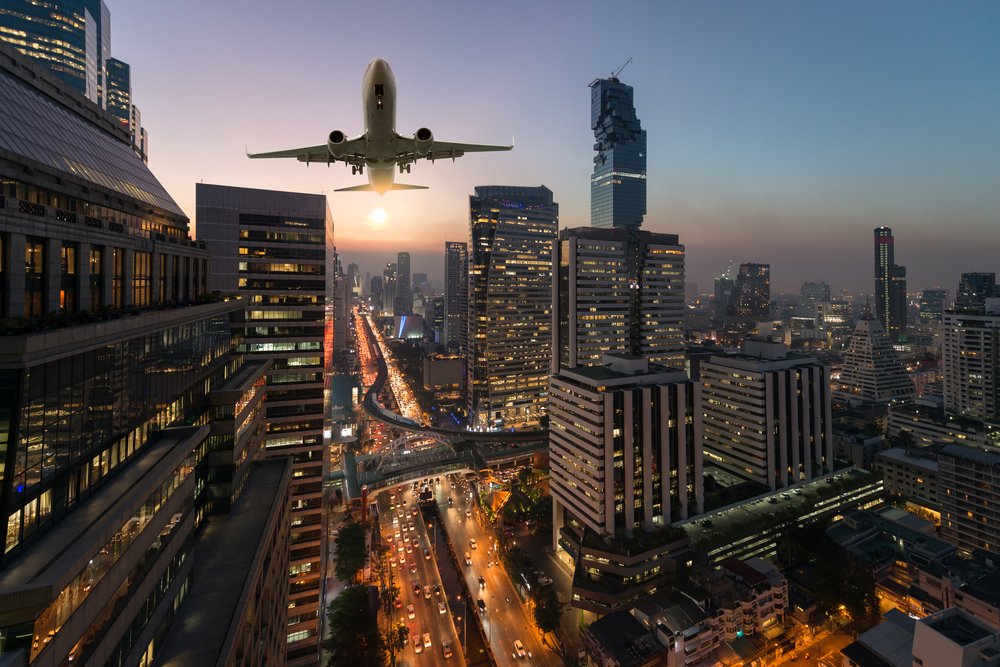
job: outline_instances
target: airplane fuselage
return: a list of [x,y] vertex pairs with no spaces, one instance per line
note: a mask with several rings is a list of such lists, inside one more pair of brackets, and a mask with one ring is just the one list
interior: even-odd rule
[[392,187],[394,180],[394,172],[396,165],[396,141],[395,118],[396,85],[394,76],[387,62],[380,58],[375,58],[369,64],[363,77],[362,92],[366,144],[366,167],[370,184],[377,193],[383,194]]

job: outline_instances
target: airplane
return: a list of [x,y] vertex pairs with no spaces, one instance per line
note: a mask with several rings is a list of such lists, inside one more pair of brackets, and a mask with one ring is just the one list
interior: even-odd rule
[[390,190],[426,189],[426,186],[394,183],[394,168],[398,167],[400,173],[410,173],[412,163],[420,159],[436,160],[450,158],[454,160],[468,152],[509,151],[513,146],[471,144],[436,141],[431,130],[425,127],[420,128],[410,137],[399,135],[395,129],[395,111],[396,89],[395,78],[387,62],[380,58],[374,58],[368,65],[362,80],[362,94],[365,132],[349,139],[342,130],[334,130],[329,133],[326,143],[317,146],[247,155],[250,159],[271,158],[296,158],[299,162],[332,164],[340,161],[351,166],[352,175],[368,172],[369,184],[338,189],[337,192],[356,191],[374,191],[381,195]]

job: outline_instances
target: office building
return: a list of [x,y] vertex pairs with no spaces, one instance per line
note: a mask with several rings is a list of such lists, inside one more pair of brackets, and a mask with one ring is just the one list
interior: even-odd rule
[[445,277],[444,316],[444,342],[445,346],[464,355],[466,351],[468,327],[468,249],[466,242],[445,241]]
[[376,311],[380,310],[383,302],[383,286],[384,278],[380,275],[375,275],[369,277],[369,300]]
[[772,490],[789,486],[833,471],[833,446],[829,368],[812,357],[787,354],[784,345],[757,340],[746,340],[741,355],[715,356],[700,365],[701,383],[700,387],[703,449],[707,461],[744,479],[754,481]]
[[0,15],[0,41],[6,42],[39,65],[47,69],[70,87],[104,109],[106,106],[103,93],[106,62],[110,56],[110,15],[104,0],[56,0],[48,2],[36,2],[29,0],[14,0],[5,3]]
[[396,291],[396,296],[393,315],[408,315],[412,313],[413,301],[413,295],[411,283],[410,254],[407,252],[400,252],[397,254]]
[[114,58],[109,58],[106,63],[106,90],[105,99],[108,112],[115,116],[130,133],[133,148],[140,156],[144,162],[148,162],[148,155],[145,151],[145,129],[141,125],[141,114],[133,102],[131,82],[131,66],[122,61]]
[[333,224],[325,196],[198,183],[196,187],[197,235],[212,251],[210,288],[224,293],[239,292],[248,302],[245,345],[249,356],[273,360],[267,375],[267,429],[265,445],[267,457],[290,456],[293,460],[292,502],[289,569],[288,656],[288,665],[312,664],[317,657],[319,598],[326,541],[322,486],[325,462],[324,443],[326,389],[332,353],[325,339],[327,317],[332,318],[336,256],[333,244]]
[[729,312],[729,308],[733,290],[735,283],[730,277],[724,275],[716,278],[714,284],[713,319],[718,323],[722,323],[726,321]]
[[800,289],[799,314],[805,316],[814,317],[817,303],[828,302],[832,299],[829,285],[824,282],[810,282],[803,283]]
[[956,297],[955,311],[974,314],[981,313],[988,298],[1000,298],[1000,290],[996,283],[995,273],[962,273]]
[[906,333],[907,315],[906,282],[906,272],[905,267],[895,264],[894,249],[894,239],[891,229],[885,226],[874,229],[874,262],[876,317],[894,344]]
[[614,353],[646,357],[651,363],[679,367],[684,365],[684,246],[680,245],[677,235],[654,233],[630,229],[575,228],[562,231],[553,252],[553,334],[552,373],[558,373],[560,367],[569,368],[603,363],[603,354]]
[[945,408],[948,413],[984,421],[1000,422],[1000,299],[987,299],[979,314],[954,311],[946,311],[943,320],[943,337],[942,356],[944,375],[944,398]]
[[549,390],[551,491],[553,500],[553,545],[559,558],[575,561],[574,605],[601,611],[617,608],[666,582],[674,569],[668,563],[682,546],[669,524],[703,511],[702,462],[694,386],[683,371],[650,364],[642,356],[606,355],[605,365],[564,368],[550,379]]
[[931,288],[922,290],[921,297],[919,303],[919,314],[921,322],[936,322],[940,321],[948,301],[948,294],[947,290],[936,288]]
[[544,187],[478,186],[470,199],[471,219],[471,249],[469,263],[468,401],[471,425],[490,428],[537,424],[544,412],[551,353],[551,332],[552,248],[558,230],[558,204],[553,202],[551,191]]
[[[214,298],[207,293],[208,251],[188,236],[188,219],[138,156],[118,123],[94,105],[80,105],[79,93],[5,45],[0,48],[0,310],[5,334],[0,359],[0,511],[6,529],[0,564],[0,662],[7,664],[142,664],[186,609],[187,595],[216,576],[206,566],[214,543],[205,524],[239,530],[244,550],[267,554],[280,533],[262,529],[286,505],[291,471],[286,465],[257,464],[262,447],[265,361],[248,361],[243,353],[245,300]],[[260,604],[241,613],[241,631],[257,639],[262,652],[281,638],[287,605],[285,595],[265,595],[285,573],[261,566],[233,569],[214,589],[229,599],[261,590]],[[267,498],[266,507],[250,501],[251,494]]]
[[876,404],[884,405],[911,401],[914,397],[914,385],[901,362],[881,324],[867,313],[858,321],[844,356],[840,380],[840,389],[836,394],[845,400],[871,405]]
[[615,76],[605,79],[596,79],[591,84],[591,127],[595,135],[594,169],[591,180],[591,226],[601,228],[640,228],[646,211],[646,134],[637,118],[633,98],[633,88],[623,83]]
[[771,319],[770,298],[770,264],[745,263],[740,265],[727,308],[727,319],[731,322],[751,325]]

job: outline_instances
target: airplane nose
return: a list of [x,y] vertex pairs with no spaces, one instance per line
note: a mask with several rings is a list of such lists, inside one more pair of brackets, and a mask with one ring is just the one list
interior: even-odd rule
[[372,74],[380,78],[384,77],[387,72],[391,71],[387,62],[381,58],[375,58],[370,63],[368,68]]

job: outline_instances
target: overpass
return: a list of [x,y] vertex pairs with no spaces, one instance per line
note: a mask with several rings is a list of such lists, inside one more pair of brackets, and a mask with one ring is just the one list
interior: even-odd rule
[[462,442],[485,443],[529,443],[539,441],[547,441],[548,435],[547,430],[481,432],[477,431],[458,430],[422,425],[411,419],[387,409],[378,403],[378,395],[384,390],[388,377],[388,367],[373,331],[368,317],[363,317],[369,340],[373,340],[373,355],[377,362],[377,376],[366,393],[363,402],[364,411],[371,417],[389,425],[412,433],[446,438],[449,442],[457,444]]

